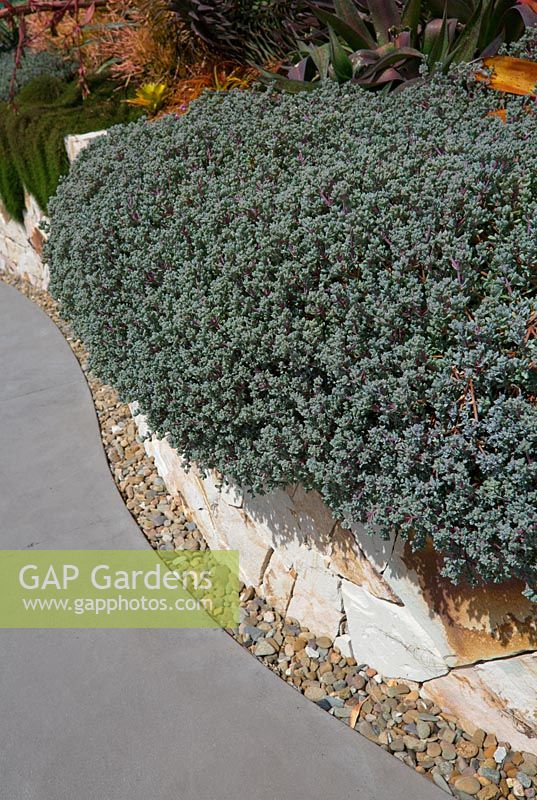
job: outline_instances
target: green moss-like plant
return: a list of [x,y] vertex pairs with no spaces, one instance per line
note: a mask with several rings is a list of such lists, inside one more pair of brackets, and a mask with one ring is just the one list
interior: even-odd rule
[[142,113],[123,102],[126,97],[125,91],[117,91],[114,85],[102,78],[90,80],[90,95],[84,99],[80,85],[75,81],[66,83],[56,76],[42,76],[28,83],[15,98],[15,104],[0,103],[0,196],[8,212],[17,220],[22,220],[24,208],[24,189],[33,195],[42,209],[47,210],[49,198],[54,194],[60,177],[68,171],[69,165],[63,140],[67,134],[81,134],[138,118]]

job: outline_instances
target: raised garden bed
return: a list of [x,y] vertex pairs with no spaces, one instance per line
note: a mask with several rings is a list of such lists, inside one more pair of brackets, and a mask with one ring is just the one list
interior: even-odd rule
[[[146,444],[170,490],[182,494],[210,546],[234,547],[241,551],[243,580],[259,589],[276,608],[308,624],[311,629],[334,638],[341,632],[354,651],[388,676],[426,682],[425,688],[438,702],[488,729],[500,730],[518,748],[533,750],[535,665],[536,620],[535,605],[522,595],[524,582],[514,576],[503,583],[473,587],[464,582],[456,586],[440,575],[443,560],[428,546],[415,554],[401,536],[386,539],[366,533],[358,522],[346,528],[338,524],[319,494],[296,483],[285,489],[275,489],[264,495],[254,494],[232,481],[223,484],[221,474],[213,469],[203,473],[195,466],[187,472],[179,455],[164,438],[150,437]],[[14,259],[4,259],[8,266],[31,274],[33,282],[47,284],[48,275],[34,251],[30,270],[18,250]],[[32,253],[37,210],[31,202],[32,214],[26,213],[27,230],[18,229],[20,247]],[[12,237],[14,222],[4,224],[2,242]],[[490,120],[501,135],[501,120]],[[118,134],[111,147],[123,147]],[[137,419],[145,433],[149,433],[143,418]],[[81,160],[81,169],[92,162]],[[70,273],[75,283],[81,277]]]

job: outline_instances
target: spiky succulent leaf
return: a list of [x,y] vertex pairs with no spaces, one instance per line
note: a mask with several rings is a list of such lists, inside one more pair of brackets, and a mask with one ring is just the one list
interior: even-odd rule
[[437,17],[442,18],[445,11],[448,18],[457,18],[462,24],[466,24],[471,18],[475,10],[476,4],[475,0],[427,0],[427,4],[432,14]]
[[484,12],[483,0],[479,0],[472,17],[466,25],[460,37],[449,58],[449,63],[458,63],[471,60],[475,55],[478,46]]
[[320,80],[324,82],[328,76],[330,64],[330,44],[324,44],[326,45],[316,46],[310,45],[310,52],[311,58],[319,74]]
[[379,44],[385,44],[390,41],[391,31],[401,24],[401,13],[395,1],[396,0],[372,0],[368,5],[370,15]]
[[334,9],[337,16],[363,38],[368,42],[368,46],[372,46],[374,40],[368,27],[359,12],[356,5],[353,0],[334,0]]
[[[517,0],[407,0],[402,6],[394,0],[333,0],[335,12],[316,9],[315,14],[327,27],[325,35],[330,47],[331,63],[329,74],[339,82],[353,80],[369,88],[375,88],[388,82],[394,86],[401,82],[412,82],[419,78],[419,64],[421,59],[409,52],[409,48],[422,54],[430,72],[440,69],[447,71],[452,64],[495,55],[503,43],[517,40],[524,31],[525,20],[534,20],[537,25],[537,13],[517,4]],[[342,43],[354,52],[346,53],[353,67],[352,76],[344,55],[344,48],[337,45],[338,36]],[[390,58],[388,67],[383,57],[395,50],[399,51],[400,57]],[[440,10],[441,17],[431,19],[431,11]],[[371,58],[371,52],[377,53],[378,58]],[[310,57],[310,67],[315,63]],[[304,73],[311,71],[305,66]]]
[[422,14],[422,0],[407,0],[403,13],[401,21],[402,27],[408,28],[410,31],[410,42],[413,44],[417,35],[421,16]]
[[449,32],[448,21],[445,10],[440,26],[438,26],[439,20],[434,20],[429,23],[429,42],[426,48],[427,61],[429,68],[434,69],[437,64],[444,62],[449,49]]
[[169,6],[181,19],[188,23],[194,32],[212,48],[239,61],[253,61],[262,63],[272,58],[284,56],[296,48],[297,39],[308,39],[315,30],[319,31],[321,24],[311,8],[321,7],[331,11],[333,7],[331,0],[240,0],[169,0]]
[[307,91],[311,91],[315,88],[315,84],[313,82],[295,79],[291,79],[277,73],[270,72],[261,68],[259,68],[261,82],[275,87],[287,93],[292,94]]
[[336,78],[340,82],[344,82],[350,80],[353,76],[353,66],[348,56],[333,30],[330,28],[330,53],[332,64]]
[[315,12],[317,17],[334,31],[354,50],[374,46],[375,41],[364,24],[362,32],[357,31],[356,27],[349,24],[344,20],[334,14],[319,9]]

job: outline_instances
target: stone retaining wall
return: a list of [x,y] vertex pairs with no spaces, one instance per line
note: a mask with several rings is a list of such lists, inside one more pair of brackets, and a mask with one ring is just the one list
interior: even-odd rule
[[36,202],[30,195],[26,194],[25,201],[24,224],[19,223],[10,216],[0,200],[0,270],[14,271],[26,277],[32,284],[47,289],[49,281],[48,271],[41,259],[41,253],[44,237],[38,227],[43,215]]
[[[346,653],[353,651],[357,660],[369,663],[386,676],[422,683],[421,692],[471,726],[494,731],[515,748],[537,753],[537,608],[521,596],[522,585],[516,580],[487,589],[456,586],[440,577],[441,560],[431,549],[413,555],[408,545],[396,537],[389,541],[367,535],[359,525],[348,530],[335,520],[319,496],[297,486],[256,497],[238,486],[225,484],[218,473],[202,474],[196,467],[186,470],[179,455],[167,442],[152,435],[135,405],[131,408],[146,446],[170,492],[181,494],[190,512],[211,547],[239,549],[243,582],[259,588],[271,604],[310,627],[312,631],[338,639],[337,644]],[[16,223],[0,208],[0,268],[15,271],[45,289],[48,285],[48,271],[40,257],[43,238],[37,227],[42,215],[32,198],[27,198],[24,226]],[[95,134],[68,138],[66,143],[71,161]]]
[[243,582],[259,588],[268,601],[280,610],[308,625],[312,631],[335,638],[343,630],[339,645],[353,650],[358,661],[369,663],[386,676],[422,683],[421,692],[468,724],[494,731],[516,748],[537,753],[537,609],[521,595],[523,584],[514,581],[486,589],[457,586],[439,576],[440,561],[431,549],[416,555],[399,539],[389,541],[367,535],[359,525],[346,530],[333,517],[317,493],[307,493],[298,485],[257,497],[235,485],[225,485],[217,472],[203,474],[196,467],[186,470],[178,453],[165,440],[152,435],[135,405],[131,408],[148,452],[171,493],[181,493],[192,516],[211,547],[239,549]]

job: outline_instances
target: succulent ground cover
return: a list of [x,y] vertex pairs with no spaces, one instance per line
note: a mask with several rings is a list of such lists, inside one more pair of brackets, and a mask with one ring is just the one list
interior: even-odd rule
[[21,89],[36,78],[45,75],[65,80],[73,76],[74,66],[55,55],[46,51],[42,52],[26,51],[14,75],[13,74],[13,55],[11,51],[0,52],[0,101],[4,102],[10,99],[13,79],[15,92]]
[[336,514],[387,534],[395,528],[419,549],[429,536],[444,559],[448,577],[495,582],[514,576],[527,580],[527,593],[534,597],[537,571],[537,417],[535,236],[537,152],[532,144],[534,119],[519,100],[510,101],[507,125],[493,115],[496,97],[467,86],[456,73],[413,90],[412,103],[404,93],[380,97],[349,86],[294,96],[244,92],[204,98],[183,118],[117,128],[82,154],[51,204],[50,240],[46,255],[52,272],[52,291],[90,351],[94,370],[128,401],[138,400],[154,431],[170,434],[172,443],[191,460],[260,491],[295,482],[319,491]]
[[[240,625],[238,631],[230,631],[236,640],[284,680],[337,719],[349,725],[459,800],[534,799],[537,795],[537,756],[516,750],[496,732],[487,732],[474,726],[463,725],[424,696],[421,685],[382,677],[373,667],[361,662],[359,653],[353,654],[340,636],[333,641],[310,630],[298,620],[286,617],[270,606],[250,587],[242,586],[241,591]],[[3,275],[2,279],[12,284],[43,308],[64,334],[84,370],[94,399],[104,446],[114,478],[128,508],[154,549],[206,549],[207,545],[179,495],[169,494],[151,459],[146,454],[129,409],[111,386],[102,383],[88,368],[88,353],[58,312],[58,306],[48,293],[38,290],[15,276]]]

